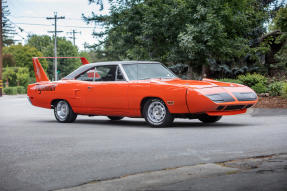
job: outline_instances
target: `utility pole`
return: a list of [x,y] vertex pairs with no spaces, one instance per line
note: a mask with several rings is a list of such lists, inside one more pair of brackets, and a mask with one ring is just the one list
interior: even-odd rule
[[57,77],[57,57],[56,59],[57,55],[57,33],[62,32],[64,31],[57,31],[57,20],[60,19],[65,19],[65,17],[63,16],[58,17],[57,14],[57,12],[54,12],[54,17],[47,17],[46,19],[50,20],[53,19],[54,21],[54,31],[47,31],[50,32],[54,33],[54,58],[55,56],[54,60],[54,64],[55,80],[56,82],[58,78]]
[[67,32],[67,34],[72,34],[72,37],[68,37],[72,39],[73,39],[73,45],[76,46],[75,43],[75,39],[76,39],[75,35],[78,33],[81,34],[81,32],[76,32],[73,28],[72,32]]
[[3,37],[2,32],[2,0],[0,0],[0,97],[2,97],[2,91],[3,87],[2,78],[2,66],[3,62],[2,51],[2,46],[3,42],[2,35]]

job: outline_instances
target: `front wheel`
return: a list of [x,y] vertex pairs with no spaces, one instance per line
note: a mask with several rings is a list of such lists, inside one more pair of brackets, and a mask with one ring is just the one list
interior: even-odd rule
[[151,99],[147,101],[144,105],[143,110],[143,114],[146,121],[150,126],[155,127],[163,127],[170,126],[172,123],[173,122],[174,118],[170,113],[164,102],[162,100],[155,98],[156,99]]
[[57,103],[54,108],[54,113],[55,117],[59,122],[64,123],[69,123],[74,122],[77,116],[77,114],[75,114],[70,106],[67,101],[63,100],[62,100],[58,102]]
[[218,121],[223,117],[221,116],[210,116],[206,114],[203,114],[203,115],[199,117],[199,120],[204,123],[214,123]]

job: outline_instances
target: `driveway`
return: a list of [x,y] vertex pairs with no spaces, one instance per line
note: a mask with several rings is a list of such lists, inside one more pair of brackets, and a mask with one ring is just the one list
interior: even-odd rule
[[105,117],[95,117],[79,116],[75,123],[69,124],[63,124],[56,122],[52,110],[38,108],[30,105],[25,96],[5,96],[0,99],[0,190],[51,190],[71,187],[97,180],[103,180],[145,172],[205,163],[210,163],[242,158],[280,153],[287,153],[287,119],[286,110],[254,110],[248,114],[224,117],[217,123],[207,125],[195,120],[187,120],[183,119],[175,120],[174,126],[169,128],[151,128],[147,126],[143,119],[124,118],[122,121],[112,122]]

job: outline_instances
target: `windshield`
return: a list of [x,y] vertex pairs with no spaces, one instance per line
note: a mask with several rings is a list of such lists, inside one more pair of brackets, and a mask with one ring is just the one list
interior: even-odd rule
[[162,78],[167,79],[176,78],[176,76],[170,71],[165,67],[159,63],[154,63],[156,64],[123,64],[123,67],[130,81],[131,80],[141,80],[155,78]]

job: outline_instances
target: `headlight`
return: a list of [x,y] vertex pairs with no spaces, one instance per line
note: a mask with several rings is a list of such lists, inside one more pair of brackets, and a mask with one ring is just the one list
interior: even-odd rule
[[215,102],[224,102],[224,100],[220,95],[216,94],[212,94],[210,95],[206,95],[208,98]]
[[233,97],[227,93],[220,93],[216,94],[210,94],[204,95],[213,101],[214,102],[218,103],[227,102],[231,102],[235,101]]
[[233,92],[233,93],[239,102],[240,101],[252,101],[257,99],[257,95],[253,92]]

